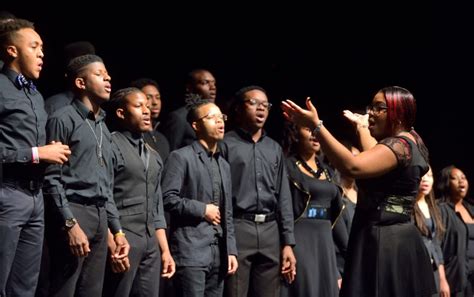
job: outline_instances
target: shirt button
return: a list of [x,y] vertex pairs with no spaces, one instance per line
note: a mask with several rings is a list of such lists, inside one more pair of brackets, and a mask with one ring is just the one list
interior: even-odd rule
[[260,187],[257,189],[260,191],[262,191],[262,188]]

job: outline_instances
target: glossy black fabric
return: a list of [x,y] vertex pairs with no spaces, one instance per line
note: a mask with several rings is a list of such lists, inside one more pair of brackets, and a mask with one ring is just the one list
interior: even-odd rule
[[398,195],[411,198],[413,206],[421,177],[428,171],[428,165],[422,156],[416,144],[407,138],[389,138],[381,142],[394,152],[398,159],[398,167],[384,175],[377,177],[358,181],[359,190],[358,195],[358,201],[350,235],[347,259],[344,271],[344,277],[340,296],[347,297],[397,297],[401,296],[420,297],[430,296],[436,292],[432,268],[428,253],[423,243],[420,233],[407,215],[386,211],[383,206],[390,195]]

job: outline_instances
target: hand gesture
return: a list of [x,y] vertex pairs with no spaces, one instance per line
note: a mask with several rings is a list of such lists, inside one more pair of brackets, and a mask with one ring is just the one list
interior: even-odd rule
[[351,123],[356,128],[368,128],[369,123],[368,121],[369,115],[367,114],[361,115],[363,114],[353,113],[349,110],[345,110],[344,109],[343,114]]
[[310,100],[310,97],[307,97],[306,102],[306,109],[302,108],[292,101],[290,100],[286,100],[282,102],[281,107],[283,110],[283,114],[286,119],[294,123],[299,126],[304,127],[309,127],[311,130],[315,128],[320,121],[317,110]]

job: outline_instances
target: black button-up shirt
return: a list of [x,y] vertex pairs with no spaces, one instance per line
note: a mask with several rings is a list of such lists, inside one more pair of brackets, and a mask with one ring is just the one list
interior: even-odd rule
[[[100,114],[96,119],[92,112],[79,100],[75,99],[71,104],[55,112],[48,120],[46,129],[48,142],[53,141],[60,141],[70,147],[72,153],[68,162],[63,165],[51,165],[47,167],[44,188],[45,194],[52,196],[64,219],[74,217],[69,207],[67,198],[72,196],[76,199],[83,199],[106,200],[106,205],[110,229],[115,233],[120,229],[119,215],[114,202],[112,193],[113,179],[113,173],[111,139],[111,135],[104,121],[105,112],[101,110]],[[102,135],[102,149],[103,165],[98,157],[98,143]],[[94,128],[95,136],[92,131]]]
[[47,115],[44,109],[44,104],[42,95],[36,90],[26,88],[22,88],[15,82],[18,73],[6,67],[0,72],[0,163],[3,163],[4,178],[27,179],[42,179],[43,175],[43,166],[32,163],[32,147],[37,147],[45,145],[46,141],[45,127],[47,119]]
[[258,141],[254,142],[251,135],[247,132],[241,129],[237,129],[226,133],[223,142],[221,142],[221,151],[223,156],[229,163],[231,168],[233,212],[237,215],[241,213],[254,213],[265,214],[276,212],[279,221],[282,244],[294,245],[295,241],[293,232],[294,228],[291,196],[282,150],[280,145],[264,133]]

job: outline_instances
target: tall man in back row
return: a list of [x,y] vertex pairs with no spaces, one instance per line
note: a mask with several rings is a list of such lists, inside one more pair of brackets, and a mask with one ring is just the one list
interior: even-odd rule
[[67,161],[70,152],[69,147],[58,142],[45,146],[46,140],[45,126],[47,115],[44,109],[43,98],[31,81],[39,78],[43,63],[43,43],[32,23],[21,19],[11,19],[10,21],[0,23],[0,58],[5,64],[0,74],[0,158],[2,174],[0,181],[0,296],[34,296],[39,274],[44,230],[42,185],[44,174],[44,163],[53,163],[62,164]]
[[280,297],[280,276],[285,277],[291,283],[296,275],[296,261],[292,248],[295,243],[293,228],[293,215],[291,197],[282,150],[279,144],[265,134],[263,127],[268,117],[271,105],[263,88],[256,86],[250,86],[241,89],[236,93],[232,111],[235,115],[236,129],[227,133],[222,144],[222,154],[230,164],[232,181],[232,196],[235,233],[238,251],[239,269],[236,274],[230,277],[226,283],[226,297],[244,297],[248,296],[263,297]]

